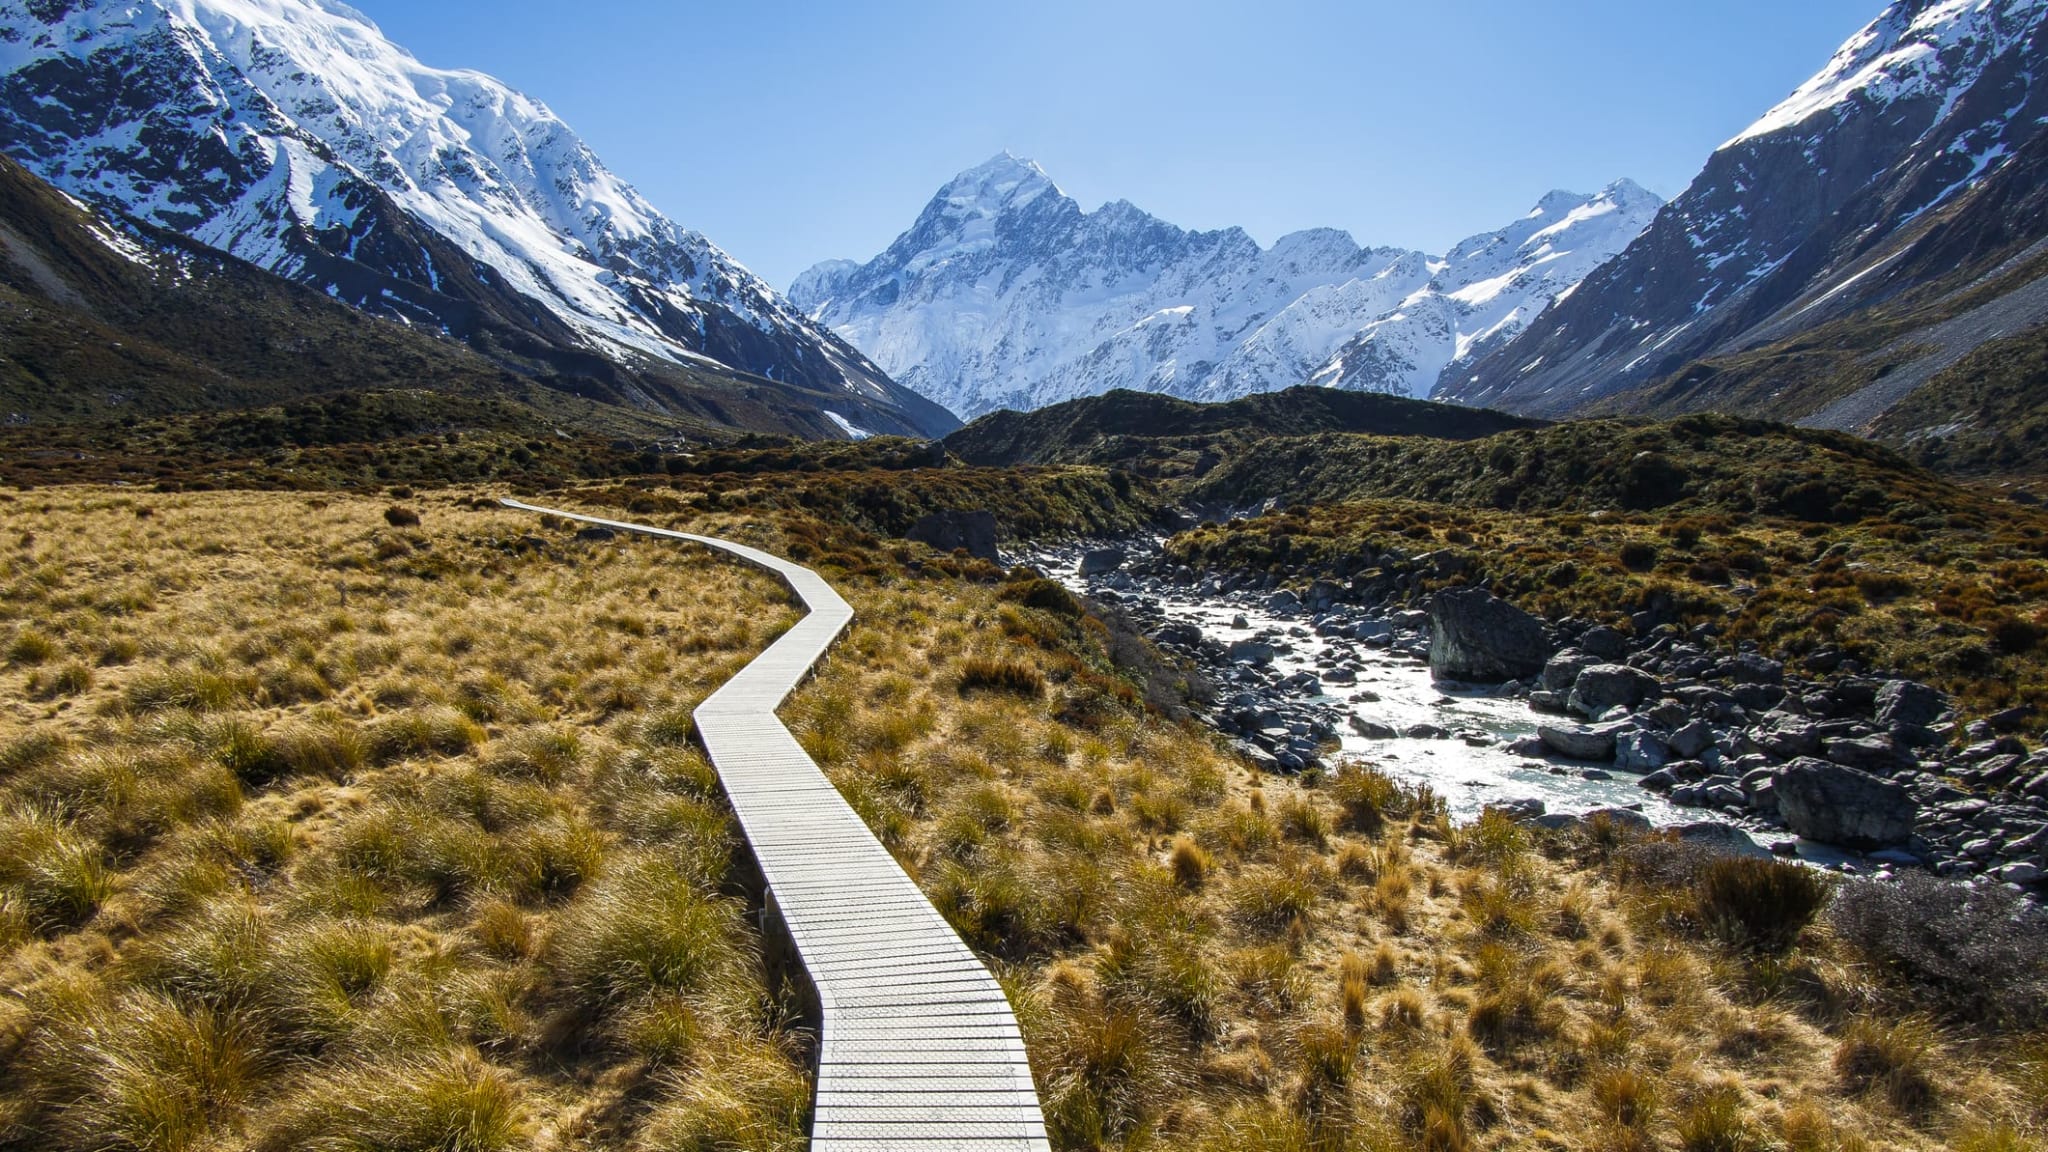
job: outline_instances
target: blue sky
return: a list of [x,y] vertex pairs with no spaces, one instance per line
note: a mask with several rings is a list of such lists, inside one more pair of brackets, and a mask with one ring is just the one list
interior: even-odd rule
[[1005,148],[1036,160],[1088,209],[1119,197],[1184,227],[1242,226],[1263,243],[1304,226],[1344,227],[1361,242],[1442,250],[1464,236],[1512,221],[1552,187],[1591,191],[1624,174],[1667,197],[1680,192],[1713,150],[1820,68],[1839,44],[1881,11],[1881,0],[1184,0],[1035,0],[1031,3],[927,0],[351,0],[428,64],[489,71],[554,107],[620,173],[681,224],[698,229],[779,287],[821,258],[868,258],[890,243],[947,177]]

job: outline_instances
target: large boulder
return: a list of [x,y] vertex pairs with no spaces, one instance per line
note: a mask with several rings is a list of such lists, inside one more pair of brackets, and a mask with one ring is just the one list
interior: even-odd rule
[[1581,670],[1574,681],[1568,700],[1568,709],[1590,718],[1598,716],[1610,708],[1618,706],[1632,707],[1658,691],[1658,683],[1654,677],[1636,668],[1619,664],[1594,664]]
[[1628,726],[1623,723],[1588,726],[1569,724],[1540,724],[1537,729],[1539,738],[1544,746],[1559,755],[1570,759],[1597,762],[1611,762],[1615,757],[1618,737]]
[[1800,757],[1777,773],[1773,787],[1780,815],[1794,832],[1811,840],[1865,850],[1903,842],[1912,836],[1918,806],[1905,787],[1854,769],[1810,757]]
[[1270,644],[1252,640],[1238,640],[1231,643],[1228,648],[1227,657],[1232,663],[1249,664],[1264,666],[1273,663],[1277,654],[1275,648]]
[[1822,754],[1828,760],[1837,764],[1867,772],[1887,774],[1917,767],[1917,758],[1907,751],[1899,748],[1889,736],[1874,735],[1858,739],[1831,739],[1822,741]]
[[1617,739],[1614,766],[1626,771],[1645,774],[1661,769],[1671,761],[1670,749],[1664,741],[1649,732],[1635,731],[1623,734]]
[[1121,548],[1110,547],[1089,550],[1084,553],[1079,564],[1079,575],[1083,578],[1113,573],[1122,568],[1127,560],[1127,553]]
[[909,540],[924,543],[938,551],[948,553],[964,549],[969,555],[995,563],[1001,563],[997,547],[998,526],[993,513],[985,510],[944,510],[931,513],[919,519],[905,536]]
[[1557,653],[1548,661],[1540,674],[1540,689],[1553,692],[1568,693],[1582,670],[1604,662],[1600,658],[1575,648],[1568,648]]
[[1879,725],[1888,728],[1910,727],[1921,728],[1935,723],[1947,709],[1947,702],[1940,692],[1926,685],[1908,680],[1890,680],[1879,687],[1874,698],[1875,717]]
[[1496,683],[1533,677],[1541,673],[1553,650],[1547,631],[1537,618],[1481,589],[1454,589],[1438,593],[1431,601],[1429,612],[1431,631],[1429,662],[1432,674],[1439,679],[1485,683]]

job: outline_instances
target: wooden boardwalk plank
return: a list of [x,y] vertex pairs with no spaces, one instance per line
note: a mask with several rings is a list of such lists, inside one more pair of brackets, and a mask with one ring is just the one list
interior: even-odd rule
[[822,1008],[810,1147],[819,1152],[1049,1152],[1039,1101],[1014,1013],[1000,984],[946,922],[774,714],[853,619],[852,608],[815,572],[767,553],[718,539],[506,501],[504,505],[632,533],[693,543],[726,553],[777,575],[803,603],[808,614],[695,709],[695,723]]

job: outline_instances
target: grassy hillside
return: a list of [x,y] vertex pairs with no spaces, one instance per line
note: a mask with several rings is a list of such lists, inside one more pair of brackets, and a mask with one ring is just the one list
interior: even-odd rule
[[1767,655],[1824,670],[1846,656],[1869,669],[1893,669],[1954,693],[1967,719],[2031,704],[2025,725],[2038,731],[2048,720],[2048,517],[2027,509],[1969,498],[1938,509],[1907,500],[1880,515],[1844,524],[1740,513],[1648,514],[1531,514],[1393,501],[1364,501],[1304,508],[1203,526],[1170,539],[1168,553],[1195,568],[1271,571],[1296,584],[1324,576],[1419,600],[1434,588],[1479,583],[1546,617],[1578,616],[1631,629],[1631,615],[1648,610],[1662,623],[1716,628],[1721,645],[1755,640]]
[[945,438],[946,449],[971,463],[987,466],[1084,463],[1118,467],[1144,475],[1174,477],[1199,475],[1223,456],[1266,437],[1336,432],[1462,440],[1511,429],[1541,427],[1541,422],[1499,413],[1378,394],[1309,387],[1298,387],[1219,404],[1199,404],[1171,397],[1122,389],[1025,413],[1003,411],[982,418]]
[[1370,499],[1419,500],[1469,507],[1546,512],[1640,511],[1687,512],[1750,512],[1819,521],[1850,521],[1916,500],[1936,510],[1961,497],[1959,489],[1905,463],[1890,451],[1854,437],[1722,416],[1693,416],[1669,422],[1584,421],[1462,442],[1329,435],[1264,440],[1251,446],[1185,489],[1187,498],[1201,502],[1248,504],[1278,496],[1291,504]]
[[[726,884],[732,829],[681,716],[690,703],[787,623],[791,611],[760,577],[654,541],[578,545],[566,525],[471,506],[460,492],[408,501],[421,523],[390,526],[386,500],[281,493],[152,495],[77,488],[15,495],[0,573],[0,812],[0,1148],[786,1148],[801,1134],[802,1044],[759,978],[752,936]],[[1720,867],[1670,844],[1633,842],[1616,829],[1541,839],[1500,819],[1454,827],[1434,799],[1363,769],[1291,780],[1253,774],[1202,730],[1170,720],[1171,678],[1128,637],[1067,596],[752,499],[732,508],[642,505],[641,517],[813,558],[857,608],[857,623],[786,711],[800,738],[951,922],[996,965],[1017,1004],[1058,1149],[2021,1149],[2048,1118],[2033,1010],[2048,990],[2033,937],[1962,965],[2018,1011],[1986,1014],[1964,994],[1936,1001],[1909,981],[1916,970],[1861,930],[1872,913],[1861,889],[1828,892],[1791,865]],[[601,510],[674,494],[605,484],[549,496]],[[1911,914],[1942,926],[1955,917],[1930,899]]]
[[1933,378],[1886,413],[1872,429],[1873,435],[1923,466],[1945,473],[1967,475],[2016,475],[2038,478],[2048,474],[2048,327],[2040,327],[2019,335],[1985,344],[1955,366]]

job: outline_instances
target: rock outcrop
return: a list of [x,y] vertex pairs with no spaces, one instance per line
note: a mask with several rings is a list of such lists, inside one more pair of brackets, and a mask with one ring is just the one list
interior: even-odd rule
[[1429,612],[1431,631],[1429,662],[1432,674],[1440,679],[1484,683],[1496,683],[1539,676],[1555,648],[1541,620],[1481,589],[1454,589],[1438,593],[1431,601]]
[[1918,807],[1907,788],[1857,770],[1810,757],[1800,757],[1775,776],[1774,789],[1780,815],[1793,831],[1810,840],[1864,849],[1902,843],[1912,835]]
[[906,535],[906,539],[923,543],[943,553],[964,549],[969,555],[995,563],[1001,563],[997,545],[998,526],[993,513],[985,510],[946,510],[928,514],[917,521]]

